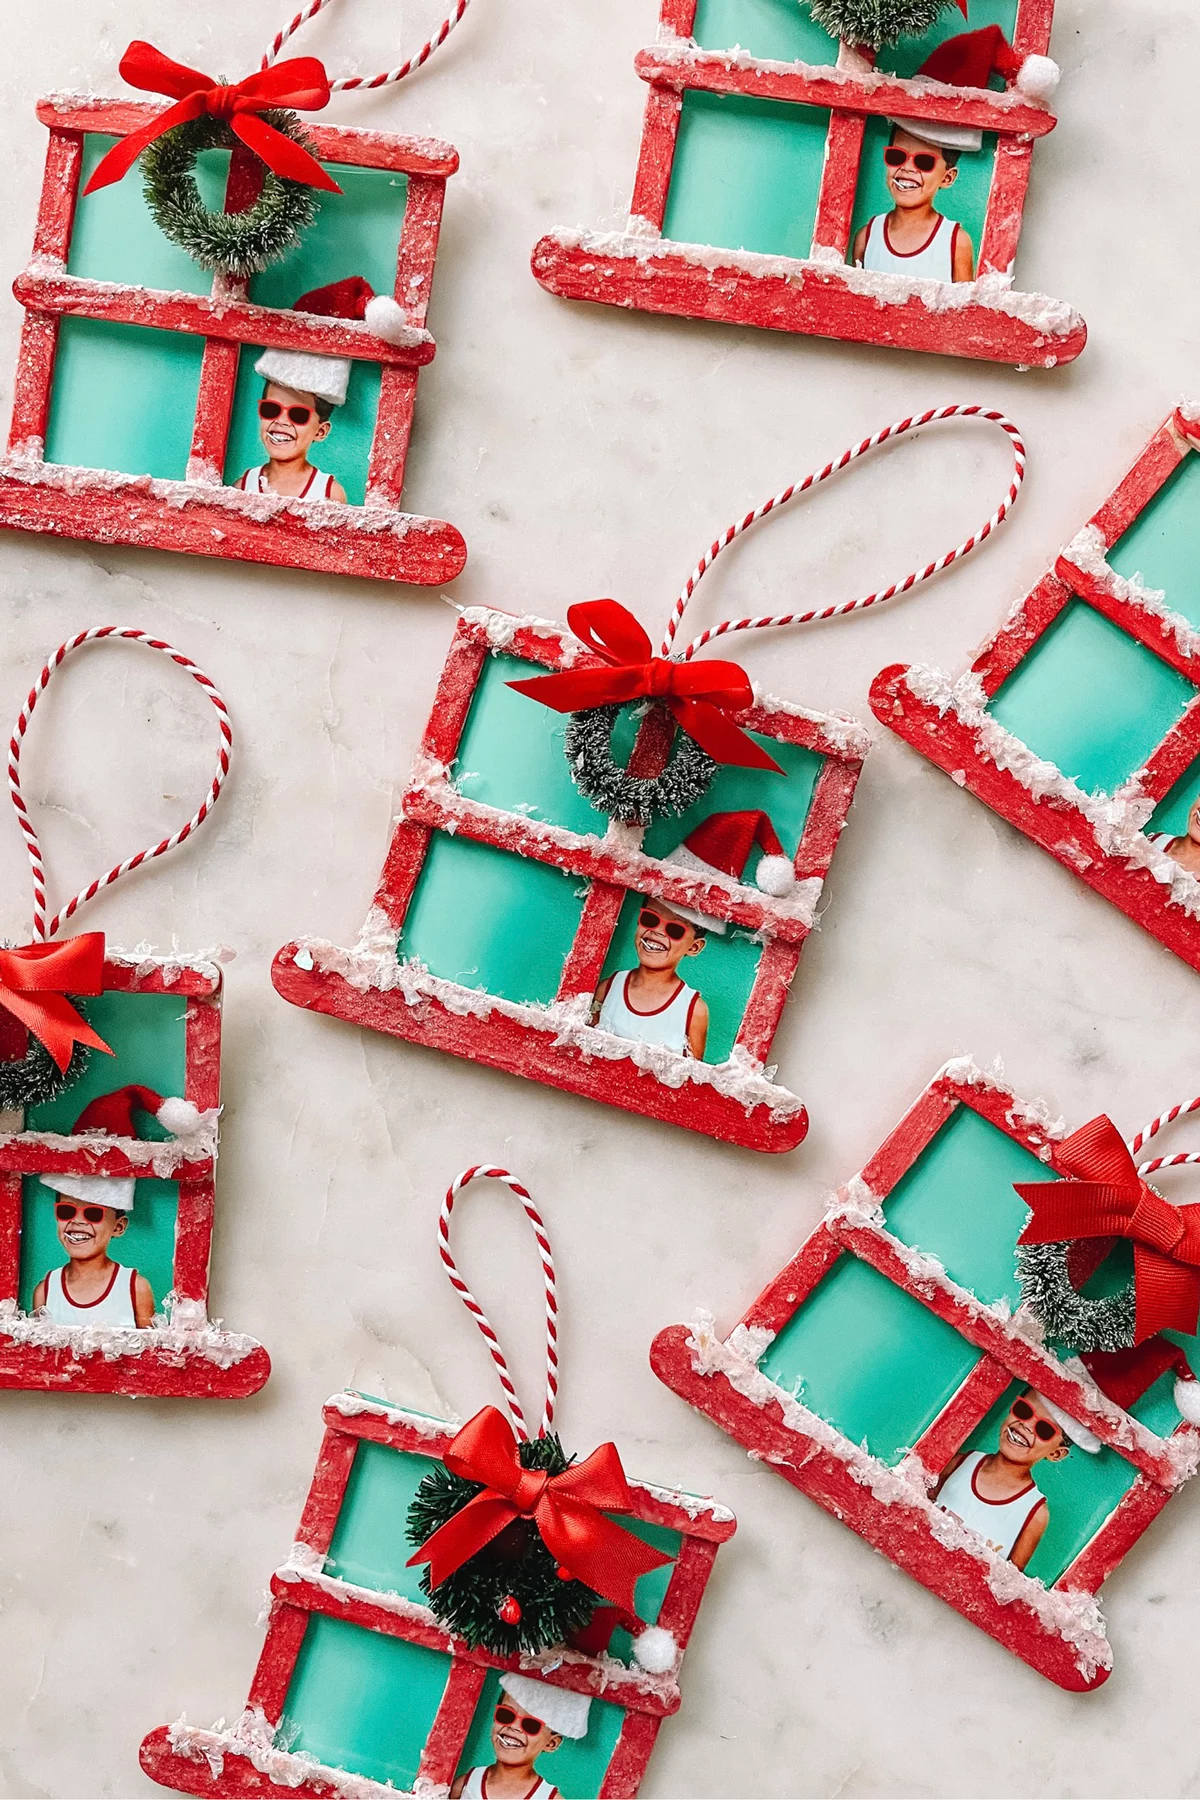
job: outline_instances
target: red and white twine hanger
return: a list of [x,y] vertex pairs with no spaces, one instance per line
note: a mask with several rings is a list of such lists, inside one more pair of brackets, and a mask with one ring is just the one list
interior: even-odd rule
[[[9,790],[25,840],[33,877],[34,897],[33,929],[35,941],[48,941],[84,902],[145,862],[161,856],[186,841],[205,820],[219,796],[230,769],[233,730],[225,702],[212,680],[191,660],[169,644],[135,628],[91,627],[61,645],[46,662],[15,723],[9,746],[8,777]],[[37,704],[54,674],[66,657],[86,643],[110,638],[140,643],[164,655],[191,675],[211,703],[217,715],[220,738],[216,770],[199,808],[180,829],[162,841],[122,861],[80,891],[46,924],[45,875],[39,840],[20,787],[20,761],[22,745]]]
[[509,1417],[518,1440],[529,1441],[529,1430],[502,1350],[490,1321],[461,1277],[450,1249],[450,1217],[458,1194],[474,1179],[495,1179],[504,1183],[520,1201],[532,1226],[540,1254],[546,1301],[546,1396],[539,1436],[547,1434],[553,1425],[558,1389],[557,1319],[558,1308],[552,1251],[545,1225],[526,1188],[507,1169],[490,1165],[475,1165],[458,1174],[446,1192],[438,1223],[438,1248],[450,1282],[476,1324],[487,1345],[498,1374]]
[[[1007,516],[1020,494],[1026,470],[1025,446],[1017,426],[1001,412],[977,405],[947,405],[892,423],[778,493],[726,529],[701,558],[675,602],[659,654],[689,661],[707,642],[731,632],[801,624],[838,617],[881,604],[908,591],[970,553],[989,538]],[[1013,474],[1008,490],[994,512],[978,530],[953,549],[887,587],[846,602],[801,613],[730,619],[706,630],[680,651],[672,648],[686,608],[701,578],[724,550],[755,523],[826,480],[882,444],[921,427],[950,419],[976,419],[996,426],[1008,436],[1013,450]]]
[[[443,43],[465,14],[471,0],[457,0],[455,7],[418,51],[400,66],[371,77],[357,76],[331,79],[329,85],[332,91],[348,91],[358,89],[374,89],[399,82],[412,72],[421,67]],[[333,0],[308,0],[308,2],[276,36],[270,48],[263,56],[261,67],[265,69],[271,66],[288,40],[309,20],[324,10]]]
[[[1129,1142],[1130,1153],[1136,1156],[1149,1141],[1161,1130],[1179,1118],[1200,1109],[1200,1095],[1175,1105],[1149,1122]],[[1173,1155],[1154,1157],[1138,1166],[1138,1174],[1143,1178],[1161,1169],[1187,1165],[1200,1164],[1200,1152],[1180,1152]]]

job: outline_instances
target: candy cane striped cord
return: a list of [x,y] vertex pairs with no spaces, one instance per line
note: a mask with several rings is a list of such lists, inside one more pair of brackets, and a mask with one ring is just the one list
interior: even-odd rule
[[1200,1164],[1200,1153],[1179,1153],[1172,1156],[1158,1157],[1138,1166],[1138,1176],[1145,1177],[1161,1169],[1192,1164]]
[[[1200,1108],[1200,1095],[1185,1102],[1178,1103],[1149,1122],[1129,1142],[1130,1153],[1135,1155],[1160,1131],[1180,1117],[1188,1115]],[[1138,1175],[1144,1177],[1160,1169],[1200,1163],[1200,1153],[1181,1152],[1170,1156],[1159,1156],[1138,1166]]]
[[[373,89],[398,82],[423,65],[441,45],[464,16],[471,0],[458,0],[455,8],[415,55],[397,68],[369,77],[356,76],[331,80],[330,88],[335,91],[347,91],[357,89]],[[330,4],[332,0],[308,0],[308,4],[301,9],[284,29],[279,32],[262,60],[262,68],[267,68],[276,60],[283,46],[300,27]]]
[[447,1190],[438,1222],[438,1247],[449,1281],[480,1330],[496,1367],[510,1419],[519,1440],[529,1440],[527,1423],[509,1373],[507,1363],[492,1325],[459,1274],[450,1249],[450,1218],[457,1195],[475,1178],[499,1179],[518,1197],[533,1228],[541,1259],[546,1301],[546,1396],[539,1436],[552,1429],[558,1390],[557,1316],[558,1308],[552,1250],[544,1223],[525,1187],[510,1172],[498,1166],[477,1165],[462,1171]]
[[[85,901],[143,863],[163,855],[184,842],[202,824],[218,798],[231,766],[232,728],[225,701],[210,678],[188,658],[167,643],[135,628],[92,627],[61,645],[44,666],[14,726],[9,748],[8,785],[30,860],[34,890],[33,928],[35,940],[48,941]],[[118,864],[79,892],[46,925],[45,875],[38,836],[21,793],[20,762],[22,744],[40,696],[65,658],[85,643],[109,638],[138,642],[165,655],[188,672],[204,692],[217,713],[220,737],[216,772],[200,806],[183,827],[153,847],[142,851]]]
[[931,423],[956,418],[976,418],[996,425],[1010,437],[1014,459],[1013,476],[1006,495],[986,523],[956,548],[890,586],[857,599],[809,612],[728,620],[702,633],[682,651],[673,653],[681,660],[690,660],[706,643],[729,632],[799,624],[836,617],[883,603],[924,581],[981,545],[1004,520],[1019,495],[1025,474],[1026,452],[1018,427],[1002,413],[975,405],[948,405],[893,423],[849,449],[823,467],[783,490],[727,529],[700,560],[675,603],[659,654],[672,655],[672,647],[686,608],[700,580],[720,554],[755,523],[826,480],[883,443]]

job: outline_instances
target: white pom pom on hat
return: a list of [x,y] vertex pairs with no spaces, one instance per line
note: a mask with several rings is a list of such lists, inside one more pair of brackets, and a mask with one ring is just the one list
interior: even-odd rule
[[[200,1111],[192,1102],[176,1096],[163,1097],[145,1086],[131,1084],[96,1098],[81,1111],[72,1128],[72,1135],[95,1133],[128,1138],[137,1137],[135,1112],[148,1113],[175,1137],[194,1136],[203,1121]],[[134,1177],[64,1173],[40,1175],[40,1183],[71,1198],[128,1212],[133,1209],[136,1183]]]
[[[390,343],[403,343],[411,330],[398,303],[389,296],[376,294],[364,277],[351,276],[305,293],[294,302],[292,310],[345,321],[363,321],[374,335]],[[268,349],[259,357],[254,370],[266,380],[339,406],[345,403],[351,370],[351,359],[283,349]]]
[[633,1640],[633,1653],[638,1665],[649,1673],[664,1674],[674,1668],[679,1653],[677,1642],[671,1633],[659,1626],[653,1625],[644,1628]]

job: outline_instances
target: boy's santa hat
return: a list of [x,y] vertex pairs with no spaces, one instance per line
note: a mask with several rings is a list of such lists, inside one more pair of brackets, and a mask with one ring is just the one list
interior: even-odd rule
[[1035,1390],[1037,1401],[1067,1438],[1089,1454],[1097,1454],[1102,1448],[1101,1440],[1085,1426],[1039,1392]]
[[[79,1115],[72,1128],[72,1134],[99,1133],[121,1137],[137,1137],[134,1111],[151,1114],[172,1136],[187,1137],[195,1134],[201,1125],[201,1113],[193,1103],[179,1097],[163,1097],[147,1087],[132,1084],[92,1100]],[[97,1204],[128,1212],[133,1208],[136,1182],[134,1177],[46,1173],[39,1176],[42,1185],[82,1202]]]
[[634,1659],[640,1668],[649,1673],[664,1674],[674,1669],[679,1656],[679,1646],[674,1636],[663,1627],[648,1624],[627,1610],[612,1605],[598,1607],[587,1625],[571,1635],[568,1641],[571,1648],[590,1656],[599,1656],[609,1650],[613,1634],[619,1628],[631,1634]]
[[[403,342],[410,329],[398,303],[389,296],[376,294],[364,277],[351,276],[301,295],[291,309],[342,320],[362,320],[376,336],[394,344]],[[338,407],[345,403],[351,370],[351,359],[277,348],[266,350],[255,364],[255,371],[266,380],[299,392],[307,392]]]
[[1103,1393],[1127,1411],[1169,1370],[1175,1373],[1173,1393],[1174,1403],[1181,1416],[1191,1424],[1200,1425],[1200,1384],[1182,1349],[1158,1334],[1130,1348],[1112,1352],[1085,1353],[1080,1359]]
[[[1051,58],[1040,55],[1023,56],[1009,43],[1000,27],[994,24],[950,38],[938,46],[920,67],[916,74],[951,86],[986,89],[993,74],[999,74],[1030,100],[1047,103],[1058,86],[1061,70]],[[890,123],[938,147],[976,152],[982,147],[982,128],[958,124],[896,117]]]
[[501,1691],[523,1712],[539,1719],[554,1732],[564,1738],[581,1739],[587,1735],[590,1709],[590,1696],[572,1690],[548,1684],[528,1676],[505,1672],[501,1677]]
[[[786,897],[796,886],[796,875],[768,815],[761,810],[714,813],[705,819],[663,860],[706,877],[730,878],[742,883],[746,866],[756,846],[763,851],[755,872],[755,884],[764,892],[776,898]],[[724,935],[727,923],[710,918],[695,910],[669,901],[672,910],[704,930]]]

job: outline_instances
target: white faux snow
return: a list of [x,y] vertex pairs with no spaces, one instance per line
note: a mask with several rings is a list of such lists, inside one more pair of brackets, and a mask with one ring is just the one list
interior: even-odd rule
[[1091,794],[1001,726],[988,710],[987,698],[978,675],[971,671],[954,681],[942,671],[916,663],[904,671],[905,684],[916,697],[944,714],[950,712],[975,735],[978,753],[1017,780],[1037,800],[1047,799],[1084,814],[1105,854],[1125,860],[1132,867],[1145,868],[1165,891],[1165,899],[1196,918],[1200,918],[1200,881],[1146,837],[1144,830],[1157,802],[1144,793],[1141,780],[1144,770],[1135,772],[1114,795]]
[[155,1315],[155,1322],[148,1328],[105,1326],[62,1326],[41,1313],[23,1314],[12,1299],[0,1301],[0,1336],[14,1345],[40,1350],[69,1351],[76,1360],[98,1355],[109,1361],[148,1355],[181,1367],[187,1360],[198,1358],[225,1369],[235,1366],[261,1347],[255,1338],[223,1330],[219,1321],[210,1321],[198,1303],[178,1300],[169,1294],[164,1302],[166,1315]]
[[381,1419],[390,1425],[403,1425],[430,1439],[438,1439],[457,1432],[463,1422],[455,1416],[440,1420],[372,1399],[352,1391],[342,1390],[330,1397],[325,1404],[346,1417],[371,1416]]
[[716,1337],[711,1314],[700,1313],[687,1341],[694,1371],[701,1376],[723,1375],[733,1389],[758,1409],[777,1404],[787,1427],[817,1442],[845,1466],[848,1474],[884,1505],[903,1505],[922,1515],[932,1535],[944,1548],[966,1553],[980,1565],[991,1592],[1001,1604],[1023,1603],[1034,1613],[1045,1630],[1071,1645],[1078,1669],[1087,1680],[1113,1663],[1100,1608],[1092,1594],[1048,1588],[993,1551],[982,1537],[931,1501],[925,1490],[926,1472],[914,1458],[894,1469],[877,1460],[863,1446],[858,1447]]
[[299,953],[307,959],[299,965],[339,975],[359,992],[400,992],[406,1004],[416,1011],[431,1000],[455,1015],[485,1019],[495,1012],[552,1037],[556,1046],[577,1049],[584,1060],[628,1061],[671,1090],[689,1085],[706,1086],[741,1105],[749,1117],[761,1105],[774,1123],[794,1118],[804,1102],[769,1078],[741,1046],[735,1045],[728,1060],[718,1065],[701,1062],[658,1045],[621,1038],[588,1024],[592,996],[583,994],[545,1005],[513,1002],[433,976],[419,961],[400,961],[395,952],[397,932],[390,928],[392,949],[362,954],[307,935],[296,940]]
[[215,1107],[201,1113],[199,1130],[193,1135],[158,1141],[116,1136],[99,1131],[89,1131],[69,1135],[48,1131],[24,1131],[0,1134],[0,1148],[15,1143],[40,1146],[51,1151],[73,1154],[86,1151],[98,1155],[118,1149],[128,1162],[158,1179],[171,1179],[183,1165],[217,1157],[217,1127],[220,1109]]
[[816,711],[763,690],[757,682],[752,687],[754,703],[761,708],[804,720],[817,726],[838,753],[864,759],[872,747],[872,738],[869,731],[861,722],[849,715]]
[[1059,1140],[1067,1135],[1066,1121],[1061,1117],[1053,1118],[1048,1103],[1039,1097],[1029,1102],[1016,1097],[1007,1081],[1003,1059],[997,1055],[987,1069],[981,1068],[971,1055],[965,1054],[948,1060],[939,1070],[936,1078],[948,1080],[958,1085],[980,1088],[999,1094],[1010,1102],[1005,1115],[1007,1122],[1015,1128],[1019,1126],[1052,1140]]
[[226,1755],[242,1756],[253,1768],[281,1786],[297,1789],[320,1784],[343,1800],[434,1800],[435,1794],[447,1795],[448,1788],[418,1783],[418,1790],[404,1790],[324,1765],[305,1753],[295,1753],[275,1747],[275,1731],[260,1708],[247,1709],[230,1729],[221,1720],[209,1730],[189,1725],[184,1716],[168,1728],[168,1742],[175,1755],[196,1762],[206,1762],[214,1779],[223,1775]]
[[903,305],[915,297],[930,313],[945,314],[977,306],[1021,320],[1044,338],[1062,337],[1081,329],[1084,322],[1067,303],[1050,296],[1013,289],[1010,275],[993,270],[971,282],[953,283],[918,277],[869,271],[849,265],[833,246],[817,246],[807,259],[618,232],[597,232],[563,227],[546,234],[549,240],[564,250],[576,250],[599,259],[634,260],[646,266],[656,257],[669,257],[712,272],[734,270],[759,279],[775,278],[801,288],[806,278],[840,281],[850,291],[873,298],[880,308]]
[[734,1521],[735,1515],[730,1509],[718,1503],[713,1498],[696,1496],[678,1489],[663,1487],[645,1480],[628,1476],[629,1487],[639,1489],[660,1503],[669,1505],[683,1511],[692,1520],[702,1517],[709,1517],[718,1522]]
[[442,1631],[446,1629],[429,1606],[414,1601],[391,1590],[381,1590],[352,1583],[323,1573],[324,1556],[313,1547],[297,1542],[292,1547],[288,1560],[275,1571],[277,1577],[287,1584],[301,1584],[314,1588],[343,1605],[355,1602],[368,1604],[419,1625]]
[[1113,598],[1136,607],[1156,620],[1164,637],[1173,637],[1180,652],[1190,657],[1200,657],[1200,634],[1188,620],[1167,605],[1165,591],[1146,588],[1139,571],[1130,578],[1123,577],[1112,568],[1107,559],[1108,547],[1100,528],[1089,523],[1062,550],[1063,557],[1082,572],[1090,576]]
[[585,647],[562,623],[530,614],[516,615],[483,606],[461,606],[451,602],[466,622],[480,625],[484,628],[492,653],[509,652],[516,633],[520,630],[561,643],[563,666],[570,666]]

